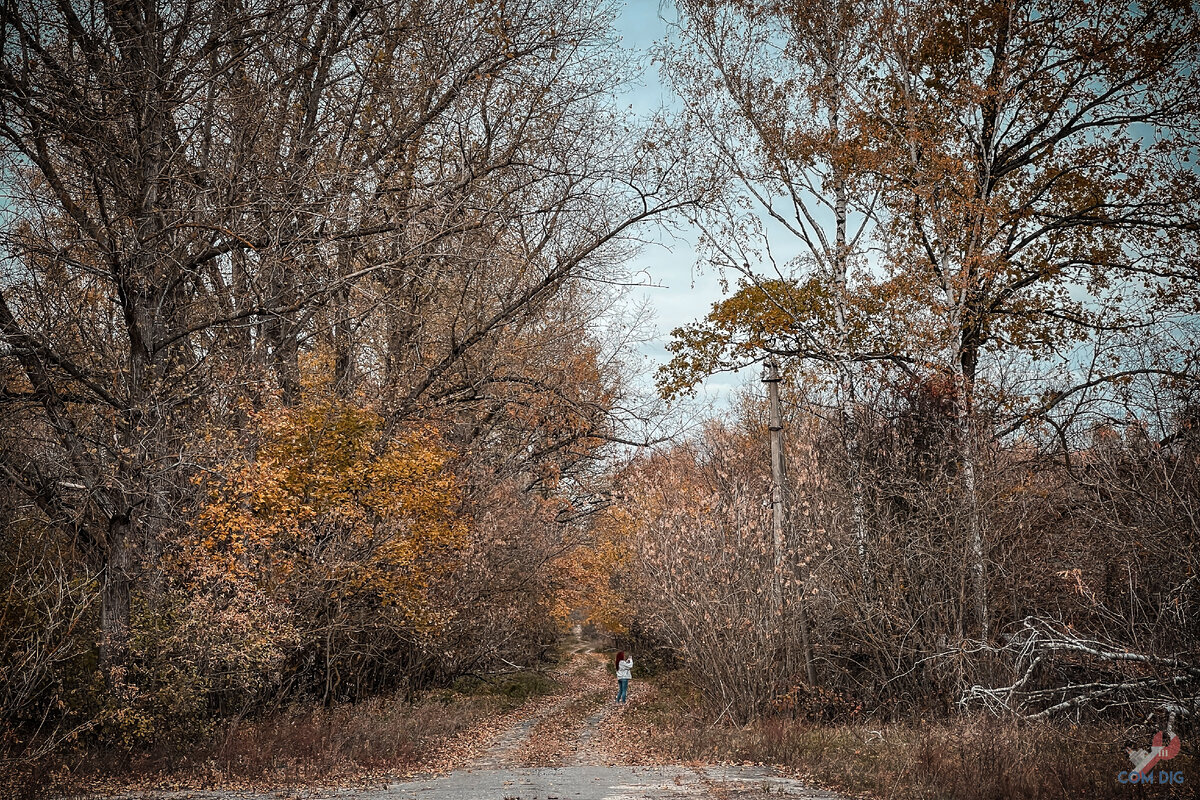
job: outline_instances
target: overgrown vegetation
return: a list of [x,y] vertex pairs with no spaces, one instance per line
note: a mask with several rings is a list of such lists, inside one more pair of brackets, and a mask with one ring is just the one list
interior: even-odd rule
[[[1088,450],[1067,454],[1069,467],[1029,447],[999,447],[981,452],[987,478],[980,486],[980,512],[988,533],[992,624],[997,636],[986,640],[963,634],[971,614],[953,446],[914,443],[914,432],[946,442],[951,420],[913,418],[911,409],[899,404],[895,416],[859,434],[871,452],[865,517],[872,533],[868,553],[874,578],[867,582],[845,516],[844,462],[834,457],[840,430],[809,415],[812,406],[799,404],[786,420],[791,488],[790,540],[776,563],[769,510],[760,500],[770,492],[766,421],[760,400],[747,400],[739,409],[740,419],[711,427],[696,441],[634,463],[624,487],[639,530],[620,578],[629,588],[633,615],[643,631],[641,648],[668,646],[685,661],[710,710],[744,723],[790,696],[799,709],[833,721],[857,713],[886,719],[987,709],[1005,718],[1033,716],[1075,721],[1115,718],[1189,730],[1196,689],[1198,551],[1193,509],[1200,506],[1200,441],[1185,416],[1161,446],[1138,427],[1124,433],[1102,431]],[[794,605],[802,603],[808,613],[820,681],[811,688],[804,677]],[[780,574],[786,604],[781,613],[766,576]]]
[[396,780],[436,765],[441,758],[453,758],[456,736],[476,733],[523,703],[558,688],[544,672],[519,672],[489,680],[463,679],[452,689],[434,690],[415,702],[401,695],[327,707],[314,703],[300,703],[250,719],[215,719],[204,733],[183,744],[169,735],[114,760],[115,750],[101,742],[74,749],[69,770],[60,758],[18,762],[0,781],[5,797],[36,797],[48,794],[91,794],[121,787],[198,788],[217,785],[250,790],[284,786],[335,785],[361,786]]
[[[823,787],[873,797],[930,800],[1032,800],[1088,797],[1127,798],[1131,788],[1116,781],[1119,771],[1130,769],[1124,748],[1145,748],[1141,729],[1104,724],[1064,725],[1039,723],[1020,724],[986,715],[918,718],[892,722],[844,716],[832,723],[816,712],[797,716],[779,709],[737,726],[709,709],[686,676],[675,672],[655,680],[656,686],[634,698],[620,724],[621,737],[631,739],[637,763],[722,762],[778,765]],[[1186,753],[1170,761],[1170,769],[1193,775],[1197,759]],[[1193,791],[1185,785],[1154,788],[1157,797],[1189,797]]]
[[628,348],[613,301],[639,226],[690,201],[656,154],[650,125],[617,127],[611,90],[632,68],[613,40],[609,10],[523,0],[497,7],[471,2],[348,3],[332,0],[47,3],[19,0],[0,6],[0,168],[4,186],[0,331],[0,772],[89,754],[116,764],[205,750],[234,728],[268,742],[281,709],[304,709],[281,727],[302,739],[344,725],[337,706],[449,687],[460,677],[527,669],[553,656],[578,567],[567,555],[592,546],[589,520],[603,505],[609,483],[603,466],[613,440],[637,436],[641,420],[621,367]]
[[[708,375],[776,360],[784,371],[783,466],[772,476],[767,409],[748,390],[697,436],[645,456],[626,473],[623,493],[636,530],[627,575],[641,628],[681,654],[710,709],[746,723],[791,695],[835,718],[857,710],[883,720],[989,711],[1003,719],[1120,720],[1168,731],[1190,731],[1200,707],[1200,460],[1196,319],[1200,179],[1196,171],[1200,36],[1194,9],[1177,4],[1021,0],[973,3],[681,2],[679,38],[662,49],[665,71],[702,143],[694,158],[717,178],[716,198],[695,208],[701,263],[724,274],[732,289],[704,318],[677,329],[658,383],[666,397],[685,395]],[[800,668],[810,648],[819,676]],[[777,525],[767,507],[788,509]]]
[[[631,120],[615,94],[640,73],[613,33],[617,8],[543,0],[412,0],[366,5],[345,0],[4,0],[0,19],[0,770],[32,791],[71,782],[62,765],[145,775],[170,762],[226,779],[299,780],[416,761],[447,736],[548,686],[523,672],[555,658],[563,629],[586,621],[636,653],[637,677],[680,668],[692,689],[659,720],[666,756],[740,755],[814,770],[822,758],[849,785],[885,794],[998,797],[1104,792],[1126,745],[1144,747],[1155,730],[1192,737],[1200,707],[1200,239],[1200,23],[1192,3],[1173,0],[837,0],[675,0],[678,24],[655,56],[679,109]],[[640,320],[626,317],[620,287],[642,282],[632,257],[657,223],[695,238],[700,268],[721,273],[729,295],[675,334],[653,400],[633,389]],[[782,412],[748,389],[686,434],[667,435],[673,407],[709,376],[770,361],[782,371]],[[1027,769],[1042,756],[1048,783]]]

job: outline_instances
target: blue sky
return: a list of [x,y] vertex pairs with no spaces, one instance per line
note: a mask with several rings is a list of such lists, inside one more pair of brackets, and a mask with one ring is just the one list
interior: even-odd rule
[[[648,383],[655,369],[667,360],[666,346],[672,329],[702,317],[722,295],[718,274],[695,271],[694,238],[685,232],[682,239],[660,237],[660,245],[645,247],[631,266],[635,270],[644,270],[652,282],[662,286],[640,290],[654,313],[655,338],[642,347],[643,363],[639,366]],[[629,105],[631,114],[646,116],[663,106],[671,107],[678,102],[660,80],[657,69],[650,63],[650,51],[655,43],[670,35],[669,20],[674,20],[676,12],[669,2],[660,4],[659,0],[629,0],[619,5],[616,26],[624,47],[639,54],[645,65],[643,79],[620,96],[621,103]],[[719,405],[726,405],[733,388],[745,382],[747,375],[717,375],[706,382],[702,393]]]

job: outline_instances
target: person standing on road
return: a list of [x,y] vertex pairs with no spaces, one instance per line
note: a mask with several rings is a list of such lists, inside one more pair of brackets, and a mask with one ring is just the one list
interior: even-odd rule
[[631,672],[633,665],[633,661],[631,657],[627,658],[624,651],[619,651],[616,657],[616,676],[618,680],[618,693],[616,701],[620,703],[626,702],[628,688],[631,678]]

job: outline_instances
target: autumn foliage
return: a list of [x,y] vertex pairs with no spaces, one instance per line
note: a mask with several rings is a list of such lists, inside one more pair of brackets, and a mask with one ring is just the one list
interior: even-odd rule
[[[177,564],[189,589],[203,588],[207,595],[235,597],[243,591],[289,608],[305,640],[322,642],[316,657],[330,697],[345,691],[344,676],[370,670],[365,660],[386,658],[396,648],[426,646],[442,621],[430,595],[432,586],[452,572],[467,542],[468,529],[454,475],[448,464],[452,456],[431,428],[419,428],[381,444],[379,415],[328,396],[292,409],[277,409],[257,415],[251,425],[258,439],[252,458],[225,464],[226,475],[210,488],[191,535],[180,543]],[[344,654],[358,652],[357,661]]]
[[[613,439],[635,440],[646,418],[626,383],[619,285],[644,227],[695,197],[655,152],[652,124],[619,125],[611,89],[631,65],[611,44],[611,21],[603,10],[532,0],[502,4],[407,2],[370,6],[326,0],[239,5],[216,2],[51,5],[25,0],[1,8],[0,157],[6,208],[0,239],[6,266],[0,289],[0,576],[0,773],[23,779],[70,753],[121,768],[137,758],[217,741],[241,722],[312,702],[328,706],[391,694],[402,701],[465,676],[536,666],[551,655],[584,581],[598,588],[617,562],[617,532],[593,541],[589,522],[605,508]],[[613,597],[594,612],[619,625]]]
[[[647,490],[632,502],[643,516],[645,586],[670,585],[679,601],[638,609],[641,620],[686,656],[715,713],[750,718],[784,697],[790,712],[820,717],[836,713],[905,714],[972,710],[1037,719],[1105,715],[1175,724],[1194,718],[1198,696],[1195,560],[1195,429],[1198,176],[1195,169],[1200,28],[1189,4],[1015,0],[1007,2],[680,2],[679,38],[662,46],[664,70],[702,143],[695,157],[716,180],[714,199],[695,210],[700,264],[720,272],[733,290],[701,318],[676,329],[658,384],[664,397],[685,397],[709,376],[779,361],[787,375],[788,556],[766,559],[763,503],[771,494],[762,405],[745,395],[721,424],[641,465],[650,475],[694,473],[692,503],[674,509]],[[795,643],[802,633],[786,606],[802,605],[813,624],[821,681],[795,679]],[[791,583],[787,601],[766,609],[747,573],[762,576],[765,563]],[[730,452],[757,453],[732,470]]]
[[[223,750],[243,721],[345,718],[344,704],[420,695],[546,663],[575,624],[637,653],[638,668],[679,667],[709,725],[769,718],[780,724],[976,713],[1019,719],[1191,724],[1200,708],[1200,384],[1197,327],[1200,251],[1200,21],[1188,0],[843,0],[675,0],[678,24],[654,56],[679,107],[634,120],[616,94],[641,68],[619,44],[610,7],[548,0],[406,0],[367,6],[335,0],[133,2],[8,0],[0,6],[0,258],[0,770],[29,786],[71,758],[126,767],[149,755]],[[655,393],[633,370],[647,337],[624,288],[644,282],[635,255],[659,222],[694,239],[698,268],[719,273],[728,295],[674,333]],[[771,455],[756,370],[767,357],[780,364],[784,442]],[[741,370],[749,386],[699,413],[688,398],[709,377]]]

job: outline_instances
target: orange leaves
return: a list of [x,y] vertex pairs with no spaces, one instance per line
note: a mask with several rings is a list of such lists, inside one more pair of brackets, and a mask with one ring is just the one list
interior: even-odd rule
[[775,279],[752,284],[742,280],[735,294],[715,304],[702,322],[690,324],[672,331],[673,340],[667,347],[673,355],[671,361],[658,371],[658,385],[663,396],[674,397],[689,392],[701,379],[715,372],[737,368],[760,357],[764,349],[794,348],[796,340],[805,341],[814,333],[829,331],[833,325],[833,311],[828,288],[818,279],[812,278],[802,283]]
[[433,427],[415,428],[386,443],[382,441],[381,420],[374,412],[342,401],[321,397],[294,409],[270,409],[255,419],[259,442],[255,457],[232,464],[199,513],[198,528],[188,553],[192,569],[217,580],[242,581],[302,603],[381,606],[419,627],[434,621],[426,593],[437,577],[453,567],[455,555],[466,543],[467,527],[459,512],[458,485],[449,465],[453,454],[442,445]]
[[552,566],[557,590],[552,611],[554,617],[562,626],[568,623],[573,611],[582,611],[590,621],[609,631],[627,631],[631,610],[620,585],[621,575],[632,555],[633,519],[623,508],[610,508],[601,513],[591,527],[592,540],[587,544],[573,548],[555,561]]

